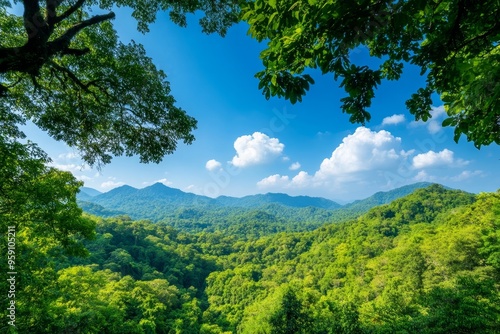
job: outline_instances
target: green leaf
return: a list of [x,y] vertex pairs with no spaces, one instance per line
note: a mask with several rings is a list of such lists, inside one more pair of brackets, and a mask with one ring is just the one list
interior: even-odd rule
[[277,86],[277,75],[275,74],[271,77],[271,81],[272,85]]
[[278,12],[275,12],[271,14],[268,21],[268,25],[272,25],[271,24],[276,16],[278,15]]
[[442,125],[444,127],[454,125],[456,124],[456,122],[455,118],[449,117],[451,118],[447,118],[443,120]]

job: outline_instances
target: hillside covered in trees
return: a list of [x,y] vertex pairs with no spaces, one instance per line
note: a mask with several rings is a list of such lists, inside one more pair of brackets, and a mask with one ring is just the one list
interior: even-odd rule
[[[368,333],[500,333],[500,191],[475,195],[435,185],[404,194],[381,194],[344,206],[318,198],[292,198],[278,194],[213,200],[155,185],[140,190],[125,186],[111,193],[87,192],[76,197],[85,180],[105,190],[129,182],[146,185],[172,177],[187,189],[215,185],[214,194],[245,194],[256,189],[310,191],[355,197],[354,188],[380,189],[399,180],[433,180],[477,191],[499,184],[497,151],[472,154],[460,137],[477,148],[500,143],[500,0],[376,1],[176,0],[0,0],[0,223],[1,315],[0,333],[110,334],[247,333],[265,334]],[[176,31],[177,27],[191,26],[194,18],[203,32],[226,36],[227,45]],[[180,148],[181,155],[159,171],[134,168],[134,163],[158,163]],[[122,167],[103,178],[100,170],[112,161]],[[243,178],[232,177],[248,166],[259,168]],[[182,147],[195,142],[195,133],[201,140],[187,155]],[[202,170],[210,173],[192,183]],[[126,164],[116,157],[131,157]],[[142,39],[136,33],[151,33]],[[344,189],[335,189],[340,179]]]
[[156,222],[161,222],[185,232],[208,232],[223,231],[227,233],[240,235],[264,235],[287,231],[309,231],[326,224],[356,218],[378,205],[385,204],[411,193],[415,190],[429,186],[430,182],[419,182],[384,192],[379,192],[367,198],[343,205],[321,197],[292,196],[282,193],[270,193],[245,196],[240,198],[225,196],[214,198],[189,193],[157,183],[141,189],[137,189],[127,185],[122,186],[105,193],[100,193],[94,189],[83,187],[77,196],[79,204],[85,212],[102,217],[128,216],[135,220],[146,219]]
[[386,205],[375,207],[357,219],[325,225],[313,231],[277,233],[262,236],[232,233],[222,231],[189,233],[160,222],[134,221],[125,216],[111,218],[87,217],[97,223],[94,240],[82,241],[88,252],[87,256],[68,256],[47,244],[37,261],[30,262],[32,278],[24,280],[17,297],[18,333],[324,333],[498,333],[500,329],[500,196],[499,192],[474,195],[433,185]]

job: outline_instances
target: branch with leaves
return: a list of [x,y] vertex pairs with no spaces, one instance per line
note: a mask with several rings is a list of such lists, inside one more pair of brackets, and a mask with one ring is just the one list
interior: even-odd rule
[[[164,72],[156,68],[142,46],[133,42],[127,45],[119,42],[111,22],[115,17],[112,7],[131,6],[140,31],[146,32],[148,25],[154,21],[158,11],[169,11],[170,19],[181,25],[186,25],[186,15],[200,10],[207,14],[200,21],[203,31],[224,34],[229,26],[237,21],[239,9],[237,0],[211,0],[179,2],[175,0],[162,0],[158,1],[140,0],[132,2],[126,0],[110,1],[70,0],[24,0],[22,17],[7,12],[4,7],[0,7],[2,26],[0,34],[0,107],[8,113],[21,115],[24,122],[29,119],[54,138],[80,150],[85,162],[99,167],[111,161],[112,156],[123,155],[138,155],[143,162],[159,162],[166,155],[174,152],[179,141],[189,144],[195,139],[191,132],[196,128],[196,121],[176,105]],[[91,6],[97,6],[110,12],[105,14],[91,15]]]
[[[469,1],[459,0],[424,1],[418,0],[392,1],[387,0],[346,2],[338,1],[254,0],[243,5],[242,19],[250,25],[249,33],[259,41],[268,40],[267,47],[261,54],[264,69],[255,75],[260,81],[259,87],[267,99],[273,96],[283,97],[295,103],[303,98],[313,81],[306,69],[319,69],[323,74],[331,73],[348,95],[342,99],[342,111],[350,116],[350,121],[364,124],[372,118],[368,111],[376,89],[383,79],[397,80],[401,77],[405,63],[420,66],[422,75],[426,75],[427,84],[409,98],[406,105],[416,119],[426,120],[431,117],[432,94],[436,93],[440,95],[449,116],[442,125],[455,127],[455,141],[463,134],[478,147],[494,143],[500,144],[500,87],[497,83],[500,76],[500,26],[498,19],[500,12],[500,3],[496,0]],[[371,56],[381,59],[379,67],[353,63],[349,54],[360,47],[368,48]]]

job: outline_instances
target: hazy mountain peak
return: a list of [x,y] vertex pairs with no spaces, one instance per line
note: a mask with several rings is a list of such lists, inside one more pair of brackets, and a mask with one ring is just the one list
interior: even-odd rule
[[[179,210],[196,210],[199,221],[221,219],[232,214],[242,214],[250,210],[262,210],[281,218],[304,221],[312,219],[323,222],[344,220],[356,217],[374,207],[379,205],[386,204],[411,193],[418,189],[429,187],[433,183],[421,182],[397,188],[386,192],[378,192],[366,199],[353,202],[343,206],[331,200],[319,197],[301,196],[293,196],[283,193],[271,193],[250,195],[239,198],[227,196],[220,196],[215,199],[186,192],[176,188],[169,187],[162,183],[156,183],[144,188],[140,189],[125,185],[96,196],[91,196],[84,193],[79,194],[78,200],[97,204],[109,211],[126,213],[135,219],[150,219],[157,221],[179,216]],[[188,212],[184,215],[192,216],[192,212]]]
[[103,193],[95,189],[88,187],[81,187],[80,190],[83,193],[92,197],[95,196],[102,194]]

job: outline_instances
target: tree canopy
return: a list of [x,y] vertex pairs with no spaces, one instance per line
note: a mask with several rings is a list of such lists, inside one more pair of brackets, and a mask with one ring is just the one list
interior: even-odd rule
[[[406,63],[421,67],[421,74],[426,76],[426,85],[413,94],[406,102],[407,107],[417,120],[426,120],[431,117],[432,93],[439,93],[449,117],[443,121],[443,126],[455,126],[455,142],[463,134],[478,147],[494,143],[500,144],[500,68],[499,64],[500,56],[500,3],[495,0],[474,1],[456,0],[425,1],[421,0],[379,1],[366,0],[352,1],[331,0],[327,1],[313,0],[304,1],[288,0],[257,0],[246,3],[242,10],[242,19],[250,25],[249,34],[259,41],[267,41],[267,48],[261,53],[264,69],[255,75],[260,81],[259,87],[267,98],[273,96],[284,97],[294,103],[301,100],[310,86],[314,82],[307,69],[320,69],[323,74],[332,73],[348,94],[342,100],[342,111],[350,115],[350,122],[364,123],[372,117],[367,110],[370,106],[377,87],[383,79],[398,80]],[[350,54],[359,47],[367,47],[371,56],[380,59],[378,68],[353,63]]]
[[[147,32],[149,24],[155,21],[157,11],[168,11],[171,19],[177,24],[186,25],[186,14],[201,10],[206,14],[199,20],[204,32],[217,32],[223,35],[227,29],[237,18],[237,7],[229,0],[205,1],[151,1],[37,0],[19,1],[23,9],[23,16],[18,16],[7,10],[10,1],[0,1],[0,111],[6,115],[17,115],[19,123],[29,119],[57,140],[61,140],[81,151],[83,160],[92,165],[109,163],[113,155],[139,155],[142,162],[158,162],[176,149],[177,142],[190,143],[195,139],[191,132],[196,128],[196,120],[175,104],[165,73],[157,69],[141,45],[134,42],[127,44],[120,42],[111,22],[116,14],[110,10],[115,6],[131,7],[140,32]],[[96,7],[109,12],[95,15]]]
[[[442,125],[455,127],[455,141],[463,134],[478,147],[494,143],[500,144],[500,118],[499,51],[500,25],[498,20],[500,5],[496,0],[473,1],[461,0],[426,1],[418,0],[392,1],[361,0],[347,3],[343,1],[241,0],[139,1],[117,0],[33,0],[17,1],[23,8],[22,16],[7,10],[12,2],[1,0],[0,5],[0,106],[2,113],[21,116],[19,121],[31,120],[50,135],[78,149],[87,163],[98,166],[107,163],[116,155],[139,155],[142,162],[157,162],[175,150],[178,142],[192,143],[196,121],[177,105],[164,72],[157,69],[140,44],[120,42],[112,24],[115,14],[111,9],[122,6],[131,7],[139,31],[147,33],[149,24],[155,21],[158,12],[168,12],[170,19],[181,26],[187,25],[186,14],[201,12],[200,24],[204,32],[225,34],[230,25],[239,21],[248,22],[250,35],[259,41],[267,41],[267,47],[261,54],[264,70],[256,74],[265,98],[273,96],[284,97],[293,103],[300,101],[314,81],[308,70],[318,68],[324,73],[332,73],[348,94],[342,100],[342,111],[350,115],[350,122],[364,123],[372,118],[368,111],[377,88],[383,80],[399,80],[407,63],[418,66],[426,76],[426,84],[408,98],[407,107],[417,120],[426,120],[431,117],[432,93],[439,93],[449,116]],[[372,56],[379,59],[379,67],[353,63],[350,54],[359,47],[366,47]]]
[[[396,333],[498,333],[500,328],[500,192],[474,195],[433,185],[386,205],[375,207],[359,218],[322,226],[314,231],[277,233],[264,236],[248,236],[251,226],[237,234],[225,230],[196,233],[178,230],[166,223],[154,223],[146,220],[134,221],[125,216],[110,218],[83,216],[95,224],[95,239],[82,240],[90,255],[86,257],[57,256],[58,246],[47,228],[46,238],[29,238],[43,226],[35,224],[25,225],[18,229],[19,270],[27,276],[19,276],[16,297],[16,330],[11,327],[10,333],[202,333],[206,334],[253,333],[373,333],[377,334]],[[56,205],[46,205],[45,213],[58,206],[53,200],[47,200]],[[7,292],[8,282],[3,280],[0,287]],[[8,310],[3,306],[0,312],[5,319]],[[37,190],[42,192],[46,184]]]

